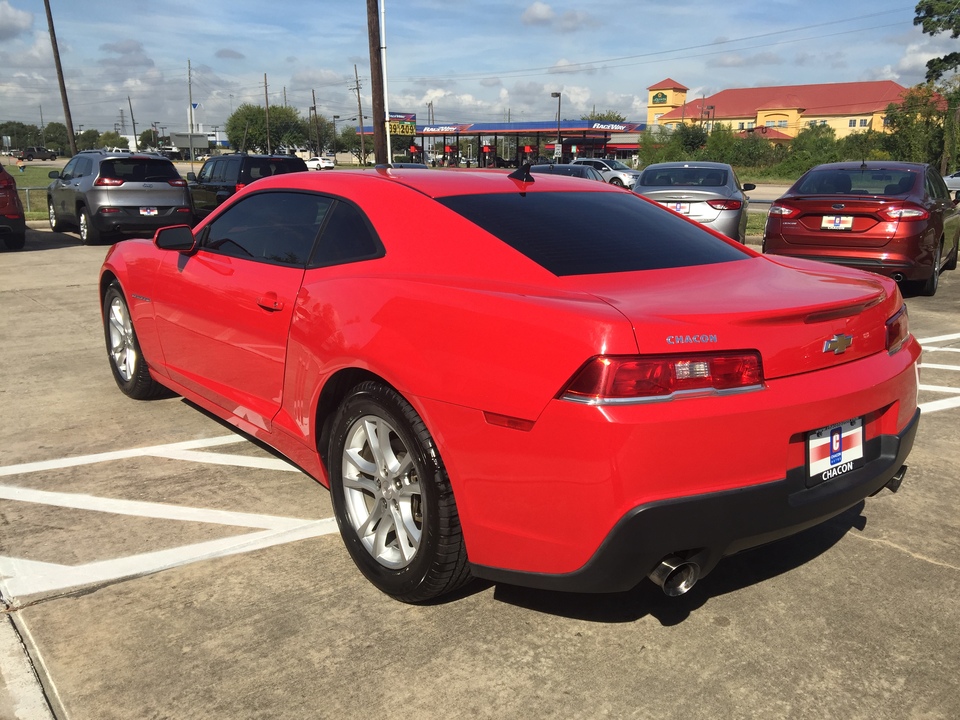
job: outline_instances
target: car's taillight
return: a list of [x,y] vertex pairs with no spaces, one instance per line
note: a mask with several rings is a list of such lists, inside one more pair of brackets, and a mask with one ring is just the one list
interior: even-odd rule
[[909,336],[909,325],[907,309],[905,303],[897,313],[887,320],[886,325],[886,349],[892,354],[898,351],[903,345]]
[[776,216],[786,218],[798,216],[800,211],[796,208],[776,202],[773,202],[768,212],[768,216]]
[[175,179],[171,179],[167,181],[169,185],[177,187],[184,187],[188,184],[181,178],[177,178]]
[[239,192],[241,190],[245,187],[245,183],[237,183],[235,187],[235,192]]
[[4,176],[0,178],[0,189],[11,189],[15,187],[15,181],[10,177]]
[[99,186],[107,186],[112,187],[119,186],[124,184],[124,180],[120,178],[99,177],[95,182],[94,185]]
[[717,210],[739,210],[742,206],[742,202],[738,200],[728,199],[713,199],[706,202],[711,207]]
[[908,204],[903,205],[895,205],[882,208],[878,214],[889,220],[896,221],[901,220],[906,221],[925,220],[930,217],[929,212],[925,209],[919,206]]
[[595,404],[619,403],[649,399],[661,399],[680,393],[700,394],[758,387],[762,385],[763,375],[760,354],[754,351],[648,356],[598,356],[585,363],[558,396],[564,399]]

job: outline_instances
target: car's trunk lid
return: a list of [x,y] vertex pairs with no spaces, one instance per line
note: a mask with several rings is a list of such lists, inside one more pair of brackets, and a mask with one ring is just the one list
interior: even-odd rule
[[851,248],[876,248],[885,246],[896,234],[899,222],[884,217],[880,213],[886,203],[872,198],[844,195],[840,196],[819,196],[807,198],[782,198],[780,203],[799,211],[798,216],[780,219],[780,233],[785,243],[797,246],[820,247],[841,246]]
[[765,375],[769,379],[797,374],[837,365],[886,350],[886,321],[898,310],[902,301],[892,280],[809,261],[779,258],[756,257],[739,261],[700,266],[629,273],[569,277],[565,281],[610,303],[632,322],[640,354],[686,353],[737,350],[760,350]]

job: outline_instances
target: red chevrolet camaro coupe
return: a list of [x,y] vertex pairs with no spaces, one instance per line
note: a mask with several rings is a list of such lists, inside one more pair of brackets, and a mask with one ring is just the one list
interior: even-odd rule
[[474,577],[541,588],[583,592],[626,591],[648,576],[672,596],[686,591],[726,555],[807,529],[900,481],[918,427],[917,370],[921,348],[909,331],[906,309],[893,279],[801,259],[765,257],[623,189],[575,178],[514,172],[382,168],[280,175],[246,186],[196,227],[163,228],[151,239],[121,241],[108,252],[99,281],[107,351],[118,387],[132,398],[151,398],[172,390],[281,452],[328,488],[344,542],[360,570],[384,593],[414,603],[448,593]]

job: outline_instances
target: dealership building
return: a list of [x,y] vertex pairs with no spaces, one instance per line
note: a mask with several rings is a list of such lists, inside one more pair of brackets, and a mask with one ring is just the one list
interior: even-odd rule
[[669,78],[648,88],[647,127],[659,126],[671,129],[681,124],[703,124],[708,131],[718,122],[743,133],[759,131],[772,142],[784,142],[795,138],[803,128],[820,125],[830,126],[838,138],[866,130],[886,131],[886,109],[892,103],[902,102],[906,88],[890,80],[858,82],[726,89],[712,95],[688,99],[689,88]]

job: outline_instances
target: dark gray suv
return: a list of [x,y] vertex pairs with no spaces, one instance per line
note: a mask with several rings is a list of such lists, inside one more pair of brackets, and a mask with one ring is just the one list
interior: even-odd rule
[[170,160],[158,154],[118,152],[96,150],[80,152],[69,161],[62,172],[52,171],[48,174],[53,180],[47,190],[49,223],[52,230],[77,229],[84,244],[93,244],[110,236],[133,233],[151,235],[160,227],[191,223],[192,215],[186,183]]
[[252,155],[237,153],[209,158],[196,176],[192,172],[187,175],[195,220],[199,221],[207,216],[225,200],[246,185],[264,177],[292,172],[309,171],[303,158],[289,155]]

